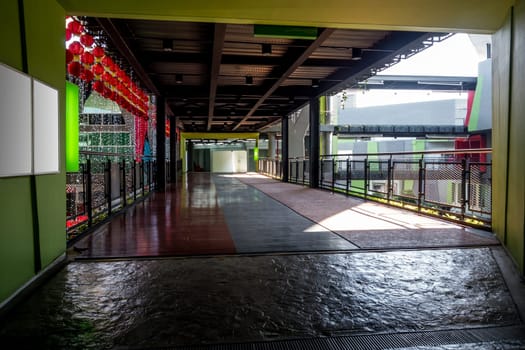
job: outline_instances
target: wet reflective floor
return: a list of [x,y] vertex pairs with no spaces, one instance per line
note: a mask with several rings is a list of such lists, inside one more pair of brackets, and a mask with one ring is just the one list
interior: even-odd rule
[[[502,252],[490,235],[394,209],[311,190],[254,176],[240,178],[200,174],[190,178],[179,190],[155,195],[149,200],[111,222],[81,243],[90,249],[68,265],[0,322],[0,347],[10,349],[145,349],[191,345],[268,341],[366,334],[449,330],[522,325],[519,311],[498,265]],[[451,344],[438,347],[416,347],[410,349],[525,349],[525,342],[516,338],[467,344]],[[360,250],[363,240],[354,240],[357,233],[366,237],[367,227],[370,231],[367,239],[383,250]],[[423,249],[428,242],[435,242],[440,249]],[[395,230],[411,234],[401,240]],[[389,250],[403,244],[411,250]]]
[[71,263],[16,311],[0,330],[1,342],[16,341],[19,346],[39,344],[50,349],[108,349],[118,345],[147,347],[285,339],[377,332],[413,331],[520,324],[519,315],[489,248],[421,251],[405,251],[374,253],[318,254],[247,256]]

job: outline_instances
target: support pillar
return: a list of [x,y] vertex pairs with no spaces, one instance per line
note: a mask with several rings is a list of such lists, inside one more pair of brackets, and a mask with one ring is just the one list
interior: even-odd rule
[[[191,139],[187,141],[187,145],[186,150],[187,157],[186,172],[190,172],[194,171],[193,158],[193,142]],[[185,156],[183,155],[182,155],[183,157]]]
[[282,154],[281,160],[282,168],[282,182],[289,182],[289,155],[288,151],[289,147],[289,121],[288,116],[283,116],[281,120],[282,145],[281,155]]
[[176,118],[173,114],[170,118],[170,172],[171,176],[170,179],[170,183],[177,183],[177,143],[176,122]]
[[157,187],[157,191],[165,191],[166,185],[166,151],[165,147],[166,143],[165,127],[166,127],[165,103],[165,99],[161,96],[157,96],[156,104],[157,110],[156,145],[156,155],[157,163],[156,161]]
[[319,188],[319,167],[320,145],[319,127],[320,121],[320,106],[318,97],[310,99],[309,118],[310,141],[309,144],[309,160],[310,188]]
[[276,153],[275,142],[276,142],[275,133],[268,133],[268,158],[273,159],[277,158],[276,157]]

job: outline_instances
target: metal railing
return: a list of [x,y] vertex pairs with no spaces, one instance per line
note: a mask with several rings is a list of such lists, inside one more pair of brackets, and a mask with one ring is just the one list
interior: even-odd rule
[[[405,208],[474,226],[490,229],[492,208],[491,165],[491,149],[381,153],[337,155],[322,155],[319,161],[319,182],[318,187],[332,191],[378,201],[383,203]],[[289,182],[305,185],[310,184],[309,167],[309,160],[304,158],[295,158],[288,161]],[[271,159],[261,159],[259,164],[260,173],[281,179],[282,169],[277,174],[274,168],[270,167]]]
[[156,188],[156,163],[154,159],[141,162],[127,159],[118,159],[123,155],[99,154],[95,152],[83,152],[79,172],[66,174],[67,213],[66,222],[66,232],[67,240],[70,241],[96,224],[110,217],[132,203],[142,199]]
[[260,158],[258,161],[259,170],[259,173],[278,179],[282,179],[283,173],[282,165],[282,161],[279,159]]

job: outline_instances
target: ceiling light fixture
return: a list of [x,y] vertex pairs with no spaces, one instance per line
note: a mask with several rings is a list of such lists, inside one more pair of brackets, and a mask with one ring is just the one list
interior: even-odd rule
[[162,46],[163,50],[168,52],[173,51],[173,40],[169,39],[163,39],[162,42]]
[[362,58],[362,49],[358,48],[352,48],[352,60],[361,60]]
[[182,84],[183,82],[183,74],[178,73],[176,74],[175,75],[175,80],[176,84]]
[[319,79],[312,79],[312,84],[310,85],[314,88],[318,88],[320,84],[320,83]]
[[271,55],[272,51],[272,45],[267,43],[263,43],[261,46],[261,50],[263,55],[266,56]]

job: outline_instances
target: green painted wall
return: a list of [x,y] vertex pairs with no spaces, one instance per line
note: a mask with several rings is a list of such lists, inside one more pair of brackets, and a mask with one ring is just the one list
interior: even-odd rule
[[525,1],[517,1],[516,5],[503,26],[495,35],[494,39],[493,80],[493,171],[493,230],[505,245],[512,256],[521,273],[525,275],[525,175],[525,163],[523,159],[523,149],[525,149],[525,139],[523,135],[525,128],[525,100],[522,95],[525,90],[525,59],[522,54],[525,50]]
[[523,134],[525,130],[525,100],[523,94],[525,90],[525,59],[522,54],[525,50],[525,1],[521,1],[514,9],[514,26],[512,38],[513,49],[512,56],[512,79],[510,88],[511,96],[509,123],[508,150],[507,213],[507,230],[506,245],[512,255],[516,260],[518,266],[523,274],[525,274],[525,178],[525,164],[523,154],[525,147],[525,138]]
[[509,16],[501,29],[494,34],[493,41],[493,57],[492,61],[493,77],[492,85],[493,97],[493,115],[492,126],[493,124],[492,137],[493,150],[492,159],[493,164],[492,193],[492,224],[493,230],[502,242],[506,244],[506,208],[507,186],[508,149],[509,117],[510,76],[511,52],[511,20]]
[[[378,153],[379,151],[379,146],[378,142],[374,141],[371,141],[367,142],[367,152],[368,154],[373,153]],[[371,163],[370,166],[370,170],[379,170],[379,164],[377,163]],[[368,159],[370,161],[376,161],[378,160],[378,156],[369,156]]]
[[[413,152],[420,152],[425,151],[426,140],[413,140]],[[420,155],[416,155],[415,158],[419,159],[421,157]]]
[[[34,262],[32,200],[29,177],[0,178],[0,302],[4,300],[35,275]],[[61,159],[63,159],[64,93],[65,85],[64,20],[65,12],[55,0],[24,0],[26,30],[28,73],[43,82],[59,90],[61,121]],[[43,268],[65,251],[65,177],[63,160],[61,174],[36,176],[37,205],[39,221],[41,263]],[[2,45],[0,52],[0,61],[22,71],[22,56],[18,6],[18,0],[3,0],[0,4],[0,38]]]
[[0,302],[6,298],[27,281],[34,275],[33,234],[29,178],[25,177],[0,179],[0,294]]
[[483,86],[483,76],[479,75],[476,86],[475,94],[472,106],[468,127],[468,131],[470,132],[478,130],[479,117],[480,115],[481,98]]
[[66,248],[65,231],[66,210],[65,177],[65,155],[64,151],[65,139],[64,133],[65,127],[65,38],[65,13],[62,7],[54,0],[25,0],[26,26],[26,31],[28,46],[28,60],[29,74],[36,78],[41,80],[59,90],[60,100],[61,129],[60,133],[61,165],[61,174],[55,175],[37,176],[38,215],[40,227],[41,259],[42,266],[46,266],[62,253]]

